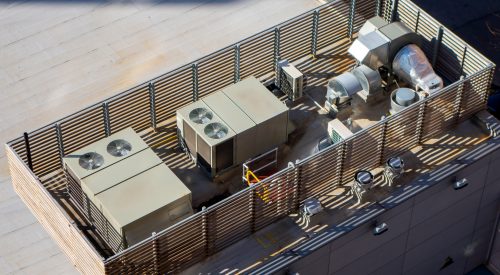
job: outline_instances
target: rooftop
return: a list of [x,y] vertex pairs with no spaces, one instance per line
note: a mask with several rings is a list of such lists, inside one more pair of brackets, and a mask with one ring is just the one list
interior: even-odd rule
[[[481,99],[485,92],[480,81],[486,81],[491,67],[484,66],[488,61],[474,50],[465,51],[459,41],[459,46],[449,44],[455,36],[446,29],[440,53],[437,57],[437,70],[446,80],[447,87],[440,93],[397,115],[386,117],[390,107],[388,99],[370,105],[364,104],[358,97],[353,98],[353,113],[340,113],[339,118],[344,122],[349,116],[353,124],[346,124],[355,134],[352,138],[321,152],[317,151],[318,141],[326,136],[326,126],[330,119],[323,108],[327,80],[351,68],[355,61],[346,54],[351,39],[333,33],[327,43],[319,38],[316,56],[300,55],[304,47],[309,52],[309,45],[299,45],[300,49],[291,48],[290,38],[301,32],[301,28],[310,28],[309,20],[317,16],[332,20],[322,24],[337,25],[339,11],[350,7],[339,1],[330,6],[323,6],[320,11],[307,13],[281,26],[281,54],[288,56],[307,77],[305,96],[297,102],[289,103],[291,127],[289,141],[279,148],[277,169],[282,171],[257,187],[249,188],[241,181],[241,168],[237,167],[212,181],[194,165],[177,144],[175,121],[171,111],[191,101],[191,94],[182,92],[188,87],[192,70],[199,76],[200,100],[233,81],[233,75],[220,71],[221,75],[215,83],[208,67],[220,68],[226,66],[222,61],[233,55],[233,48],[242,58],[237,77],[255,75],[268,86],[272,79],[272,66],[251,67],[254,52],[264,55],[273,47],[265,47],[256,52],[256,45],[271,45],[277,31],[267,31],[241,43],[241,47],[229,47],[209,56],[150,82],[156,96],[158,110],[155,119],[150,119],[148,85],[141,85],[120,96],[109,99],[103,104],[94,105],[55,124],[29,133],[34,158],[33,169],[44,187],[76,224],[76,228],[83,234],[100,256],[106,257],[106,269],[119,264],[102,240],[65,195],[66,181],[58,163],[59,153],[64,155],[121,128],[132,126],[161,159],[186,185],[193,193],[193,205],[199,212],[189,219],[123,252],[139,251],[151,255],[148,242],[168,242],[167,250],[170,262],[161,263],[169,266],[164,270],[179,270],[200,261],[185,272],[217,271],[227,273],[257,268],[268,259],[290,250],[312,236],[339,226],[366,210],[376,212],[385,206],[380,205],[389,194],[431,171],[449,162],[465,151],[488,139],[488,135],[468,119],[483,107]],[[380,160],[392,155],[401,155],[408,163],[408,174],[398,188],[389,188],[378,180],[373,196],[363,205],[355,205],[346,194],[354,171],[361,168],[371,169],[380,178]],[[310,196],[319,196],[327,211],[306,228],[292,212],[301,201]],[[408,1],[402,1],[399,10],[401,20],[419,30],[428,42],[432,37],[425,24],[438,25],[430,16],[423,13],[420,23],[412,21],[410,9],[419,10]],[[223,256],[240,249],[244,244],[250,246],[249,255],[238,253],[245,260],[222,262]],[[262,203],[255,195],[267,189],[279,199],[270,203]],[[10,144],[24,162],[28,163],[21,138]],[[356,37],[355,30],[359,27],[368,6],[362,4],[356,7],[357,21],[352,34]],[[194,246],[187,243],[200,234],[201,230],[206,230],[207,239]],[[138,268],[150,268],[151,261],[141,262],[131,256],[128,260]],[[429,57],[436,54],[428,43],[423,47]],[[84,118],[101,117],[103,110],[109,117],[103,121]],[[9,158],[15,164],[17,156],[10,154]],[[444,65],[451,60],[455,62],[454,67]],[[175,250],[171,250],[174,242],[180,242]],[[458,81],[460,74],[466,75],[465,80]],[[284,198],[281,190],[299,190],[287,192]],[[136,105],[130,110],[123,107],[131,104]],[[77,129],[92,129],[80,134]],[[202,206],[209,206],[208,210],[200,212]],[[193,256],[188,260],[184,259],[184,254]],[[167,100],[174,95],[178,100]],[[461,63],[461,71],[455,67]],[[277,229],[283,234],[276,236]]]

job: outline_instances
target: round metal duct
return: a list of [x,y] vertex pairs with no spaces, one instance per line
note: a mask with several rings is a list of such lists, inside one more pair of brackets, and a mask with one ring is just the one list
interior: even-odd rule
[[363,89],[359,81],[352,72],[346,72],[331,80],[329,84],[330,88],[337,94],[341,97],[350,97]]
[[94,152],[88,152],[90,153],[86,153],[79,158],[79,165],[83,168],[89,170],[91,170],[96,169],[100,167],[104,164],[104,160],[102,156],[102,155],[99,154]]
[[363,90],[369,93],[373,93],[378,90],[381,86],[382,80],[380,75],[378,71],[374,70],[373,70],[367,66],[363,65],[360,66],[355,68],[352,72],[354,75],[358,80]]
[[391,93],[391,107],[394,112],[397,112],[414,103],[420,100],[420,96],[414,90],[407,88],[398,88]]
[[132,149],[132,148],[131,144],[127,141],[122,139],[117,139],[119,140],[114,140],[110,142],[107,146],[107,152],[113,156],[118,157],[126,156]]
[[224,125],[220,123],[216,122],[206,125],[204,129],[204,133],[209,137],[214,139],[218,139],[222,138],[226,136],[228,132],[228,128]]
[[205,124],[209,122],[213,117],[213,113],[205,108],[195,108],[197,109],[193,109],[189,114],[189,116],[190,120],[196,123],[201,124]]

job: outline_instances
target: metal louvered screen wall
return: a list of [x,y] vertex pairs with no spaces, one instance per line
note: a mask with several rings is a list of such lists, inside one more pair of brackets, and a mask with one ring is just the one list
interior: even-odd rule
[[[27,134],[29,149],[22,137],[7,144],[14,160],[10,164],[21,196],[30,197],[24,190],[37,190],[43,193],[45,188],[38,179],[61,169],[61,157],[75,150],[129,126],[138,131],[157,127],[174,119],[176,110],[213,92],[246,77],[253,75],[264,81],[274,78],[277,57],[291,60],[307,77],[309,86],[325,85],[328,77],[344,72],[355,63],[346,53],[350,40],[345,38],[353,37],[367,18],[379,14],[387,20],[399,19],[424,37],[423,51],[435,62],[436,71],[445,78],[448,85],[441,91],[426,99],[357,133],[350,138],[296,163],[259,183],[199,212],[187,219],[97,264],[96,270],[102,266],[106,273],[175,273],[221,250],[297,210],[302,201],[310,197],[318,197],[351,180],[355,170],[372,169],[382,164],[383,160],[399,154],[428,139],[441,134],[485,107],[494,67],[491,62],[408,0],[393,1],[345,0],[328,3],[276,26],[159,77],[41,129]],[[50,233],[64,229],[71,220],[56,220],[37,215]],[[96,262],[88,262],[72,249],[61,246],[77,266],[87,266]],[[61,213],[65,211],[55,200],[46,200],[47,204]],[[86,243],[86,239],[82,235],[73,237],[75,243]],[[31,154],[33,175],[28,169],[28,150]],[[83,248],[91,255],[99,256],[95,250]],[[60,235],[52,234],[55,239],[61,239]],[[40,210],[33,207],[35,213]],[[24,183],[28,188],[21,188]]]

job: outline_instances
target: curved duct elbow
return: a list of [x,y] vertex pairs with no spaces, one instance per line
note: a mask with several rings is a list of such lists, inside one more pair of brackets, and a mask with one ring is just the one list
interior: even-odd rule
[[392,64],[394,73],[402,80],[410,84],[417,89],[420,89],[429,94],[435,92],[443,87],[443,80],[436,74],[427,58],[421,49],[416,44],[409,44],[400,49],[396,55]]

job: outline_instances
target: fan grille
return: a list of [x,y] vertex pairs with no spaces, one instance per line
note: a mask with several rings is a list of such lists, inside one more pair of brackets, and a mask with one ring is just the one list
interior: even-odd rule
[[222,138],[226,136],[228,132],[228,128],[224,125],[220,123],[216,122],[208,124],[205,128],[204,131],[204,132],[207,136],[214,139],[218,139]]
[[132,148],[131,144],[127,141],[122,139],[117,139],[119,140],[114,140],[109,143],[107,147],[107,152],[113,156],[120,157],[128,155],[128,154],[132,149]]
[[195,108],[197,109],[193,109],[189,114],[189,116],[190,120],[196,123],[201,124],[205,124],[209,122],[213,117],[213,116],[212,112],[204,108]]
[[99,154],[94,152],[88,152],[90,153],[86,153],[79,157],[79,165],[85,169],[90,170],[96,169],[100,167],[104,164],[104,160],[102,156],[102,155]]

